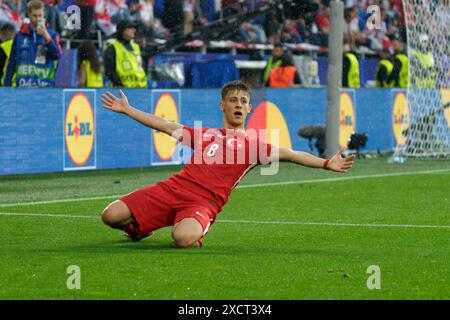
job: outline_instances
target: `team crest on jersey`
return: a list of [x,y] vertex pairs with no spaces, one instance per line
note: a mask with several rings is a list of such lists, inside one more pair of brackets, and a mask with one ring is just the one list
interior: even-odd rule
[[234,138],[229,138],[231,139],[227,139],[227,145],[232,148],[235,149],[240,149],[244,146],[243,145],[238,139]]

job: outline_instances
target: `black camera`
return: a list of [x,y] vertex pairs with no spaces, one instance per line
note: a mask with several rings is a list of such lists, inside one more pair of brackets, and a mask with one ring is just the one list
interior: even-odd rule
[[350,137],[347,145],[348,149],[352,150],[356,150],[356,154],[360,157],[360,149],[364,148],[368,140],[368,136],[367,133],[359,133],[353,132]]

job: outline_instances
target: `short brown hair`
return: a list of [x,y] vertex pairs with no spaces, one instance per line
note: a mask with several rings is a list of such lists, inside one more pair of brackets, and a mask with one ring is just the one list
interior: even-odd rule
[[243,82],[239,80],[235,81],[232,81],[227,83],[222,87],[221,94],[222,100],[224,100],[227,95],[230,91],[242,91],[247,92],[249,96],[251,95],[251,91],[249,87]]
[[32,0],[28,2],[27,7],[28,12],[30,12],[34,10],[41,9],[45,8],[44,2],[43,2],[40,0]]

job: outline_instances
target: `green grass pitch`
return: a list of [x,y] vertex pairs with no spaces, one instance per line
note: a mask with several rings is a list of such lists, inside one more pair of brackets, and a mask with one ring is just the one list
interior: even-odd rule
[[[0,177],[0,299],[296,299],[450,299],[450,161],[409,161],[404,164],[387,164],[386,158],[358,159],[352,171],[345,175],[284,164],[276,176],[261,176],[258,168],[254,169],[233,193],[205,239],[203,248],[177,249],[172,245],[169,228],[158,230],[155,235],[136,243],[127,242],[120,231],[108,228],[99,220],[102,209],[117,196],[168,177],[180,167],[163,167]],[[70,290],[67,285],[69,265],[77,265],[81,270],[80,289]],[[367,283],[372,274],[367,272],[369,266],[379,266],[381,289],[369,289]]]

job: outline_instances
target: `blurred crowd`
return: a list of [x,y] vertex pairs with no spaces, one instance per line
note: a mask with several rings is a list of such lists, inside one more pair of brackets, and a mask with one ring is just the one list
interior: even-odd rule
[[[77,5],[80,9],[81,25],[77,32],[70,35],[78,39],[95,39],[99,29],[107,39],[117,32],[117,23],[121,20],[130,20],[137,24],[137,35],[145,35],[148,41],[163,39],[173,32],[187,34],[193,31],[195,27],[204,27],[218,19],[248,11],[271,1],[267,0],[213,0],[217,14],[211,14],[206,11],[208,0],[45,0],[45,18],[49,27],[64,36],[69,36],[66,26],[68,9],[72,5]],[[248,43],[268,44],[283,43],[307,43],[327,48],[330,23],[330,0],[281,0],[282,9],[278,8],[247,21],[242,21],[240,28],[233,36],[233,40]],[[375,51],[392,47],[390,37],[395,36],[405,39],[405,24],[401,0],[345,0],[345,37],[353,48],[363,46]],[[24,21],[27,0],[1,0],[0,11],[0,24],[4,21],[12,22],[18,31]],[[369,29],[366,22],[369,15],[368,8],[372,5],[376,5],[380,8],[381,28]]]
[[[330,0],[169,0],[0,0],[0,85],[53,86],[58,62],[62,54],[61,38],[77,39],[79,86],[103,87],[103,75],[114,86],[146,87],[147,81],[146,48],[150,43],[161,42],[173,35],[186,35],[228,18],[236,17],[238,22],[235,29],[223,39],[244,43],[270,45],[275,48],[264,71],[262,83],[268,86],[295,86],[303,82],[293,68],[294,64],[290,56],[283,53],[285,44],[307,44],[327,48],[330,29]],[[406,35],[404,13],[401,0],[344,0],[344,71],[343,86],[359,87],[359,78],[358,53],[362,51],[374,53],[380,56],[380,63],[376,77],[376,86],[406,86],[408,63],[404,52]],[[424,72],[432,68],[430,60],[435,59],[426,52],[417,53],[416,65],[423,66]],[[107,41],[101,49],[96,41],[99,31]],[[371,28],[368,22],[374,16],[379,17],[376,28]],[[271,9],[259,12],[257,8],[276,3]],[[257,12],[248,19],[245,13]],[[72,19],[74,12],[79,19]],[[67,27],[74,24],[78,24],[75,28]]]
[[[252,9],[270,1],[266,0],[224,0],[220,1],[214,0],[43,0],[45,7],[45,17],[48,26],[64,36],[68,35],[67,22],[67,16],[74,12],[71,6],[76,5],[80,8],[81,28],[74,34],[69,34],[77,39],[95,38],[98,30],[107,38],[116,33],[118,21],[129,20],[136,24],[138,33],[152,37],[163,38],[172,33],[178,33],[187,34],[193,31],[195,27],[203,27],[214,21],[230,15]],[[5,22],[11,22],[18,31],[26,18],[28,0],[0,0],[0,25]]]
[[[327,48],[330,24],[330,0],[288,0],[283,2],[284,11],[273,10],[263,17],[244,22],[241,28],[242,39],[247,42],[272,44],[279,43],[307,43]],[[401,0],[345,0],[344,23],[344,37],[350,44],[351,48],[365,47],[374,51],[378,51],[384,48],[392,49],[391,37],[406,39],[405,22]],[[368,9],[373,5],[379,6],[380,28],[370,29],[366,23],[370,14],[376,14]]]

